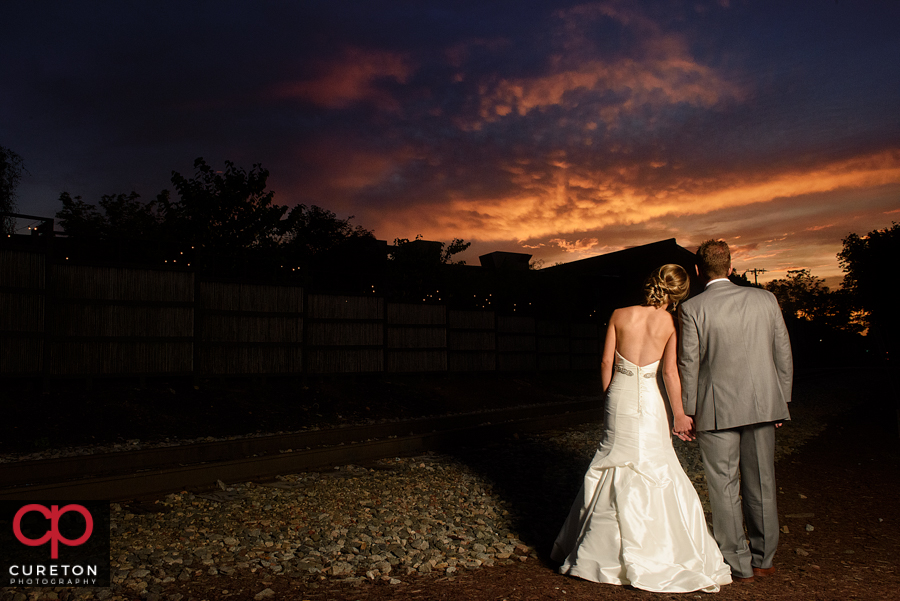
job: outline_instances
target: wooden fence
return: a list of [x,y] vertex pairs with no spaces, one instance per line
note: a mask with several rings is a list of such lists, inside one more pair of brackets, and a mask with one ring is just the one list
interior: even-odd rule
[[32,376],[43,374],[45,339],[46,260],[44,254],[10,251],[0,252],[0,375],[11,374]]
[[159,376],[163,375],[228,376],[359,373],[411,373],[590,370],[599,367],[600,332],[597,324],[547,320],[483,311],[452,310],[442,305],[395,304],[376,296],[341,296],[310,293],[300,286],[201,280],[191,271],[56,264],[48,264],[46,254],[0,249],[0,376],[41,377]]

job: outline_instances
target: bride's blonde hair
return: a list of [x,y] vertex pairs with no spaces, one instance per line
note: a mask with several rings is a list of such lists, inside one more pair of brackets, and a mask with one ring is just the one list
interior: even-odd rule
[[649,277],[644,286],[644,304],[655,307],[664,306],[674,309],[678,303],[688,296],[690,289],[690,282],[687,272],[678,264],[667,264],[662,266]]

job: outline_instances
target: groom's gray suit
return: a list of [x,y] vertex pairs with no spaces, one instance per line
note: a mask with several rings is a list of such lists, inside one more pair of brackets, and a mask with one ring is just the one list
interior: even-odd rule
[[[704,292],[684,302],[679,309],[679,363],[684,411],[693,417],[704,463],[713,516],[713,533],[734,576],[744,578],[753,577],[753,568],[770,569],[778,540],[778,527],[774,470],[774,424],[790,418],[787,404],[790,400],[792,381],[792,358],[789,338],[777,300],[770,292],[756,288],[738,286],[725,279],[710,283]],[[749,547],[743,527],[746,519]]]

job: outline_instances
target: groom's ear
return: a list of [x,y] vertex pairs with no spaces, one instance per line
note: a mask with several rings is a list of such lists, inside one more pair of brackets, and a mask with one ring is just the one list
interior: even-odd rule
[[731,276],[734,270],[733,271],[733,266],[730,265],[727,273],[726,276],[727,277]]

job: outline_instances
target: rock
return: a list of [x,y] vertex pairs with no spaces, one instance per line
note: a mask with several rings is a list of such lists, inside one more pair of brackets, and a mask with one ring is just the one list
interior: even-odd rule
[[350,575],[354,573],[354,569],[352,565],[346,562],[336,562],[331,566],[330,571],[331,576],[346,576]]
[[795,551],[796,554],[804,557],[809,556],[809,552],[802,548],[796,548]]
[[806,524],[805,529],[807,532],[811,532],[814,531],[815,528],[811,525],[810,524]]
[[275,596],[275,592],[270,588],[265,588],[264,590],[254,595],[254,601],[260,601],[271,598]]

